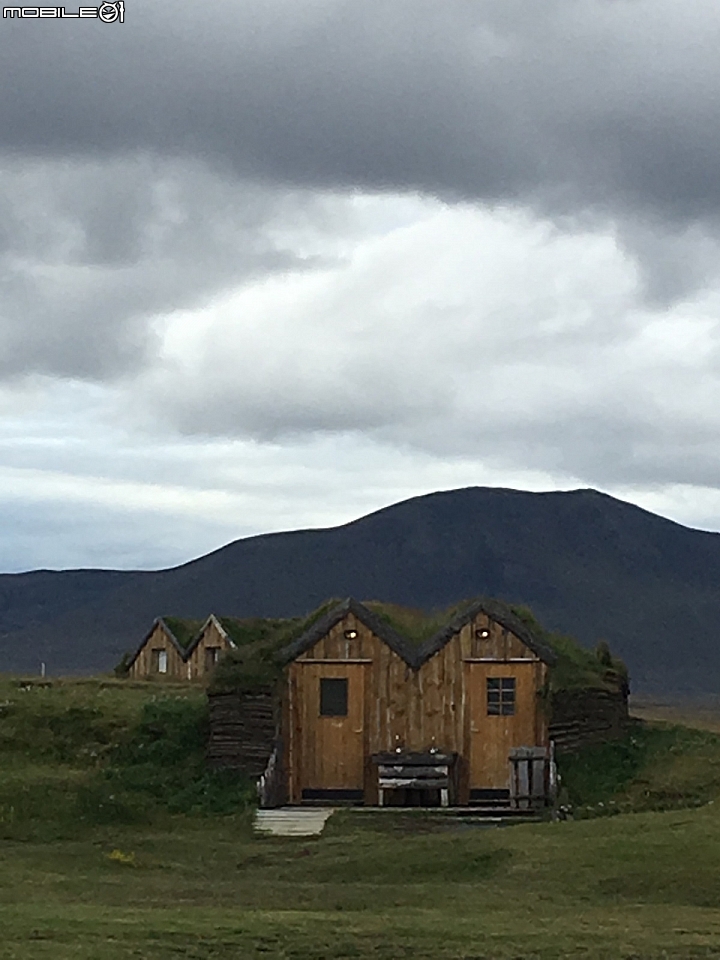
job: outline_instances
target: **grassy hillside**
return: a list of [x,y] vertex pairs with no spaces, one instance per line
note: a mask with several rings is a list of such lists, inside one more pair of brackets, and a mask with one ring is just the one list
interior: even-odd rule
[[249,785],[236,776],[207,772],[204,757],[207,729],[207,704],[204,690],[190,685],[135,683],[107,679],[76,681],[26,681],[0,678],[0,839],[76,837],[93,825],[117,823],[150,823],[172,811],[203,815],[245,806]]
[[720,959],[720,735],[668,724],[639,724],[625,742],[563,760],[564,788],[578,819],[492,829],[422,811],[345,811],[334,815],[321,838],[278,839],[252,836],[247,784],[210,777],[201,764],[205,714],[203,691],[193,686],[96,680],[45,685],[0,678],[0,960],[119,960],[135,956],[150,960],[351,960],[667,960]]

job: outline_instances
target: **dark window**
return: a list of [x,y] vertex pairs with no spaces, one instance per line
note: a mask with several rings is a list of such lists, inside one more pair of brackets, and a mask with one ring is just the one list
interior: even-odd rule
[[516,683],[515,678],[487,678],[487,715],[515,715],[515,703]]
[[207,647],[205,651],[205,664],[206,670],[211,671],[218,662],[220,654],[220,647]]
[[321,678],[320,683],[320,715],[340,717],[348,715],[348,680],[344,678]]

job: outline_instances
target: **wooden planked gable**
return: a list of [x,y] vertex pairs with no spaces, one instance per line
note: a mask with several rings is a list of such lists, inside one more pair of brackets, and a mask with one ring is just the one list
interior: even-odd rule
[[[380,635],[374,619],[365,617],[359,604],[334,621],[290,662],[286,671],[286,690],[284,710],[290,802],[300,802],[308,768],[319,761],[300,756],[310,750],[344,751],[356,759],[360,735],[365,767],[363,786],[365,803],[377,803],[371,755],[400,748],[417,753],[434,749],[458,754],[458,800],[466,803],[472,788],[507,788],[509,773],[508,756],[511,748],[547,745],[547,723],[540,693],[547,675],[547,664],[541,656],[542,648],[533,649],[514,631],[480,608],[435,643],[403,657]],[[318,689],[323,677],[361,677],[363,681],[347,679],[355,690],[363,689],[364,715],[343,727],[342,722],[318,720]],[[488,680],[514,685],[513,715],[488,714]],[[309,742],[305,731],[314,726],[329,733]],[[343,779],[336,768],[336,780]]]
[[187,674],[189,679],[205,679],[212,671],[221,654],[235,646],[217,618],[212,614],[204,624],[197,639],[192,644],[187,655]]
[[[187,669],[177,644],[171,633],[162,620],[158,620],[154,624],[137,653],[129,668],[128,676],[133,679],[155,678],[160,679],[180,680],[187,678]],[[166,669],[162,671],[161,653],[165,655],[164,664]]]

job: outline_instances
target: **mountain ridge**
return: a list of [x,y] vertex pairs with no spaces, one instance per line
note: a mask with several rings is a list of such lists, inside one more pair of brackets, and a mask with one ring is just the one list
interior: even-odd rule
[[472,487],[415,496],[335,527],[262,534],[237,540],[178,566],[154,571],[71,570],[0,574],[0,671],[36,671],[42,659],[51,673],[107,671],[128,648],[134,648],[154,618],[166,614],[202,618],[210,614],[244,616],[290,616],[303,614],[331,596],[358,596],[433,610],[480,594],[529,606],[546,629],[572,634],[588,647],[603,637],[628,664],[634,689],[650,692],[705,693],[720,691],[720,669],[716,626],[720,621],[720,534],[688,527],[590,488],[535,493],[507,488]]

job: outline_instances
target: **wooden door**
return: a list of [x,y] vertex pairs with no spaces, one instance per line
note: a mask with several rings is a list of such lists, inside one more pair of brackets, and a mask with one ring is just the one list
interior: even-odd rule
[[465,663],[469,727],[469,769],[470,789],[504,790],[509,788],[509,751],[516,747],[536,745],[538,704],[534,663],[480,663]]
[[300,798],[308,800],[362,800],[364,787],[365,750],[364,667],[360,664],[299,663],[298,687],[299,753],[298,762]]

